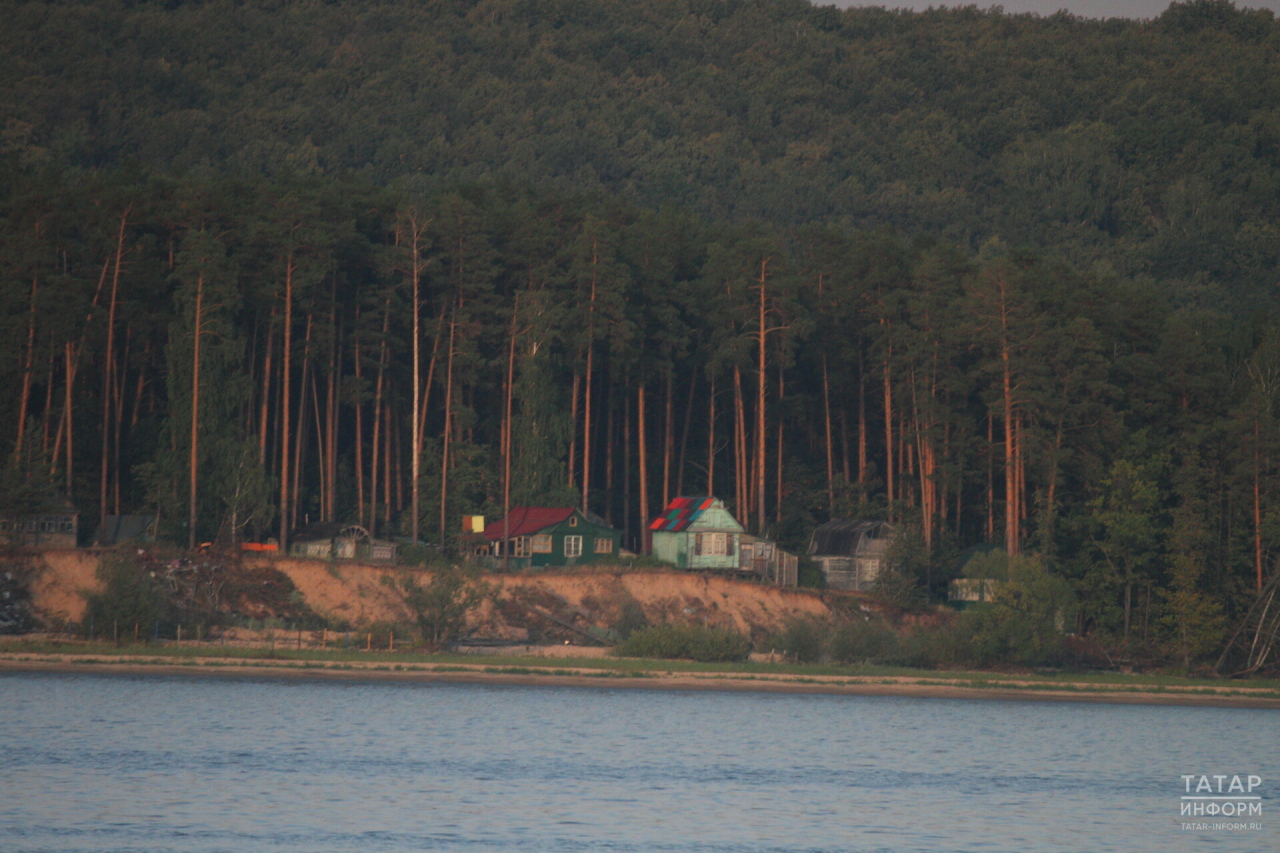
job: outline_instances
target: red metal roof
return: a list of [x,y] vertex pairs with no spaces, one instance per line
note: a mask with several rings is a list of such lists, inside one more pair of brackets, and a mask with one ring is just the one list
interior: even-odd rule
[[[520,536],[532,534],[544,529],[561,523],[575,512],[574,507],[512,507],[508,536]],[[502,518],[485,525],[484,536],[491,541],[502,539],[504,532]]]
[[705,510],[714,504],[716,498],[710,497],[677,497],[671,501],[664,513],[653,520],[650,525],[650,531],[676,532],[684,531],[702,515]]

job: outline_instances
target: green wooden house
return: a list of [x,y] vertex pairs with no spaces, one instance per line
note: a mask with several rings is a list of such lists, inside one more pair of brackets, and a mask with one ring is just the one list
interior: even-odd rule
[[684,569],[706,569],[739,570],[741,539],[744,529],[728,511],[721,500],[711,497],[677,497],[669,504],[664,513],[653,520],[648,528],[652,543],[652,555]]
[[602,520],[571,507],[516,507],[511,510],[504,533],[504,520],[500,519],[489,523],[484,530],[492,557],[499,558],[509,552],[511,566],[533,568],[567,566],[586,563],[616,555],[620,551],[621,532],[607,526]]

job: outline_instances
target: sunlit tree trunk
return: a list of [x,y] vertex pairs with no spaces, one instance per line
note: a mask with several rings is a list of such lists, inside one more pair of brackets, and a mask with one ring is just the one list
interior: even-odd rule
[[107,338],[103,369],[103,386],[101,390],[103,402],[101,433],[100,498],[100,522],[104,527],[108,513],[109,461],[112,393],[114,386],[114,351],[116,318],[125,233],[131,209],[129,205],[122,214],[118,234],[108,311],[107,328]]
[[290,506],[290,433],[291,377],[292,317],[293,303],[293,278],[296,270],[293,252],[289,251],[286,256],[284,306],[280,422],[280,520],[279,547],[281,552],[288,553],[289,529],[291,519]]
[[[32,384],[34,351],[36,324],[36,305],[39,278],[38,274],[33,274],[29,304],[29,311],[26,350],[23,365],[23,375],[18,416],[17,434],[14,452],[15,459],[21,459],[23,451],[24,439]],[[52,387],[52,377],[49,385]],[[46,421],[48,420],[46,409]]]
[[766,517],[765,501],[766,487],[766,461],[765,457],[766,439],[766,394],[767,276],[769,258],[761,259],[760,273],[757,281],[759,290],[758,311],[757,355],[758,367],[756,426],[756,521],[759,529],[763,533]]
[[647,455],[645,397],[645,382],[640,382],[637,391],[637,406],[638,416],[637,421],[638,455],[639,497],[638,513],[640,525],[639,529],[644,553],[649,553],[649,539],[647,533],[649,518],[647,463]]
[[447,354],[444,421],[441,478],[440,519],[440,530],[441,544],[445,541],[447,529],[447,509],[449,472],[451,465],[451,442],[453,427],[453,383],[457,317],[456,305],[449,324],[449,340]]

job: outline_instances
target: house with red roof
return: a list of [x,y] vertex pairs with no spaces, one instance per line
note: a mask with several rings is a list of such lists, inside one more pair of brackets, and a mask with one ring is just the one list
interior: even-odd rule
[[511,567],[552,567],[582,564],[617,555],[620,549],[621,532],[609,527],[599,518],[587,515],[572,507],[529,507],[519,506],[512,509],[507,519],[499,519],[486,525],[483,534],[489,543],[490,555],[498,559],[509,554]]
[[650,523],[649,532],[652,542],[652,555],[684,569],[716,569],[739,570],[741,544],[744,528],[725,507],[722,500],[712,497],[677,497],[671,501],[664,512]]

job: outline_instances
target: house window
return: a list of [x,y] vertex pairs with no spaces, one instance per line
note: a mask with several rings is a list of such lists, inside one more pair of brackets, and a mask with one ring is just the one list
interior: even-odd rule
[[578,518],[575,516],[571,516],[569,519],[569,527],[576,527],[578,523]]
[[695,550],[696,555],[711,556],[732,556],[734,552],[732,534],[726,533],[704,533],[696,535]]
[[[511,556],[518,557],[527,555],[528,537],[514,537],[510,540],[511,546]],[[494,542],[494,556],[503,556],[503,542],[500,540]]]
[[548,554],[552,553],[552,537],[548,534],[540,534],[529,537],[529,549],[531,554]]
[[581,556],[582,550],[582,543],[583,537],[580,535],[569,535],[564,537],[564,556],[568,558]]
[[612,538],[606,537],[597,537],[594,541],[594,553],[599,554],[609,554],[613,553],[613,542]]

